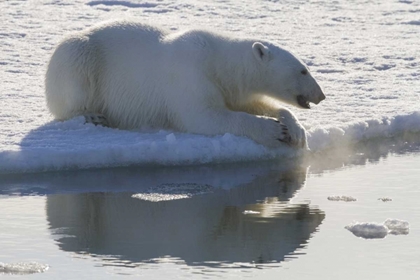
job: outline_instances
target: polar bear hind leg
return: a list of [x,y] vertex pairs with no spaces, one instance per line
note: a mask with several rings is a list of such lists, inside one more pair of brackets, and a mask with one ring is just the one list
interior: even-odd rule
[[104,115],[100,114],[90,113],[84,113],[85,123],[90,123],[95,125],[96,126],[98,125],[106,127],[110,127],[109,123],[107,119]]
[[[45,81],[47,106],[54,117],[59,120],[66,120],[76,116],[84,115],[88,112],[96,112],[90,102],[93,98],[95,84],[93,83],[94,79],[95,71],[92,72],[92,67],[97,67],[93,53],[93,48],[86,37],[75,37],[67,39],[60,44],[54,53],[49,63]],[[90,120],[99,118],[89,118]]]

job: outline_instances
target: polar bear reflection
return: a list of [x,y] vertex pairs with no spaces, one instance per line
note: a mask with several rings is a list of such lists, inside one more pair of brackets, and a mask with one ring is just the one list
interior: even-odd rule
[[[254,181],[229,190],[216,189],[213,193],[180,200],[165,201],[156,203],[132,198],[132,193],[95,193],[49,196],[47,202],[47,215],[53,232],[59,232],[58,243],[62,250],[74,252],[86,252],[97,257],[114,255],[125,262],[142,263],[164,256],[183,259],[187,265],[216,265],[253,262],[260,263],[279,262],[298,248],[303,247],[324,218],[324,212],[305,204],[288,204],[287,202],[303,184],[307,175],[303,172],[281,173],[273,171],[262,177],[257,177]],[[256,215],[244,215],[243,210],[251,210],[261,213]]]

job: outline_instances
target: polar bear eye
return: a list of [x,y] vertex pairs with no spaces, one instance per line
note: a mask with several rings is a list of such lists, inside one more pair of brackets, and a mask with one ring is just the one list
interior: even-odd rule
[[302,69],[301,74],[306,75],[308,74],[308,72],[305,68],[305,70],[303,70]]

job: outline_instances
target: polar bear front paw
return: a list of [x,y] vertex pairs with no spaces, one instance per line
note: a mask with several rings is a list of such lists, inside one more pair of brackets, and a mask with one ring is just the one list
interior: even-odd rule
[[293,147],[300,148],[307,148],[307,142],[306,131],[302,125],[294,118],[281,117],[280,122],[287,128],[282,131],[286,131],[287,134],[282,141],[283,142]]
[[287,144],[291,143],[292,139],[290,133],[289,135],[288,127],[284,124],[277,120],[273,120],[280,125],[280,134],[279,138],[277,138],[278,141],[283,142]]
[[292,139],[290,135],[289,129],[286,124],[283,123],[276,119],[266,118],[262,117],[260,118],[256,118],[254,123],[248,125],[248,137],[249,137],[258,143],[270,148],[279,148],[285,145],[285,144],[289,145],[291,143]]

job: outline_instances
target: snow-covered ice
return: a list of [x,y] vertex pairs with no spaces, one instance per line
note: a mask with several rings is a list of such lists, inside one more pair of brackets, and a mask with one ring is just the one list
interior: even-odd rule
[[397,235],[401,235],[401,234],[405,235],[409,233],[409,223],[406,221],[394,219],[387,219],[383,224],[366,222],[365,223],[355,222],[351,224],[344,227],[355,235],[355,236],[360,237],[367,239],[382,238],[386,237],[389,234]]
[[48,270],[49,266],[45,264],[41,264],[36,262],[30,262],[6,263],[1,263],[0,261],[0,275],[3,274],[11,274],[20,275],[29,274],[40,273],[44,272]]
[[175,165],[243,161],[288,157],[294,156],[294,152],[286,147],[273,152],[247,139],[228,134],[211,137],[163,131],[123,131],[85,124],[82,117],[63,122],[53,121],[45,106],[43,81],[47,63],[56,45],[67,34],[109,19],[131,18],[177,30],[189,28],[204,27],[213,31],[230,33],[235,36],[250,36],[274,41],[295,53],[307,63],[314,76],[324,88],[327,99],[310,110],[292,108],[309,132],[309,146],[314,151],[351,142],[402,135],[409,132],[420,133],[420,50],[419,21],[420,1],[375,0],[367,2],[363,0],[315,1],[280,0],[276,1],[235,0],[217,1],[170,0],[145,2],[138,0],[120,1],[13,0],[0,2],[2,23],[0,27],[0,153],[0,172],[25,172],[111,166],[143,165]]

